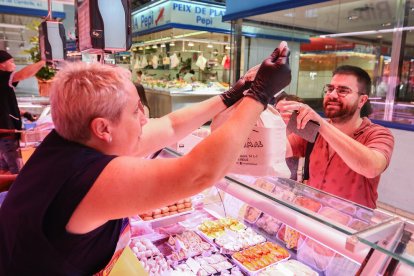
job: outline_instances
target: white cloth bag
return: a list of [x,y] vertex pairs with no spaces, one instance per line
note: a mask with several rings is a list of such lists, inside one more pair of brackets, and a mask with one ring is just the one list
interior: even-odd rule
[[[260,119],[257,122],[247,140],[236,163],[229,172],[233,173],[256,176],[273,176],[289,178],[291,174],[286,162],[286,145],[287,141],[286,132],[286,125],[278,112],[269,104],[267,109],[261,113]],[[213,120],[211,126],[212,132],[216,129],[228,119],[238,104],[236,104],[216,116]]]

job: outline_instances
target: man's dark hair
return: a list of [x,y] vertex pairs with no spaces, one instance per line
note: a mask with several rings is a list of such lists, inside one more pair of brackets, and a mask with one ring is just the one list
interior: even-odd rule
[[140,98],[141,103],[145,106],[149,108],[147,109],[150,109],[149,106],[144,87],[140,84],[135,84],[135,86],[137,90],[138,94]]
[[189,69],[189,73],[194,74],[195,74],[195,71],[191,69],[190,71]]
[[[366,71],[359,67],[348,65],[342,65],[344,66],[340,66],[333,71],[333,76],[337,74],[352,75],[356,77],[358,82],[358,87],[359,91],[357,91],[361,94],[364,94],[369,96],[371,92],[371,86],[372,84],[371,79],[369,75]],[[373,110],[372,109],[369,99],[367,101],[361,109],[360,114],[361,117],[366,117],[371,114]]]

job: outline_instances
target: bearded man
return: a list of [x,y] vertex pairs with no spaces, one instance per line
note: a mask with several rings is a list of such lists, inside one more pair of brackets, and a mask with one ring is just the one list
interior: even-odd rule
[[[280,101],[276,108],[281,111],[290,111],[295,110],[299,113],[297,117],[297,128],[302,130],[310,120],[317,122],[320,126],[319,133],[309,157],[309,178],[307,185],[329,193],[352,201],[370,208],[375,208],[378,195],[377,190],[381,174],[389,165],[394,145],[394,138],[389,129],[373,123],[368,118],[370,107],[368,97],[371,87],[371,80],[367,72],[358,67],[346,65],[337,68],[334,72],[330,83],[325,85],[323,90],[325,95],[323,101],[324,112],[327,117],[327,121],[306,104],[290,101]],[[291,156],[305,157],[308,142],[291,133],[288,138],[291,145]]]

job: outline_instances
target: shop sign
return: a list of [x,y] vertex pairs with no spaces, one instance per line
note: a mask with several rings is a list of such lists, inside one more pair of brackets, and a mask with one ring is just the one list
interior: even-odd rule
[[[37,0],[39,1],[33,0],[0,0],[0,6],[5,6],[19,8],[29,9],[33,9],[48,10],[48,5],[47,1]],[[63,9],[63,4],[55,3],[52,2],[52,10],[54,11],[58,11],[63,12],[64,8]]]
[[168,24],[179,24],[185,26],[193,26],[198,28],[213,29],[219,29],[227,31],[230,30],[230,23],[222,23],[222,17],[225,13],[225,8],[223,7],[201,3],[197,3],[186,1],[165,1],[157,3],[159,5],[149,6],[132,14],[132,29],[134,33],[153,29]]
[[172,17],[175,22],[179,22],[185,24],[202,27],[209,28],[213,28],[226,30],[230,30],[230,23],[222,23],[222,17],[225,13],[225,7],[212,6],[201,4],[196,4],[185,2],[178,2],[172,1]]

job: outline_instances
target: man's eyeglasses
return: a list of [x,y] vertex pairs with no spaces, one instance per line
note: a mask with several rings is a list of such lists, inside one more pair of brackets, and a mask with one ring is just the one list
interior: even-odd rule
[[[330,84],[326,84],[323,88],[323,93],[326,94],[324,95],[331,94],[335,89],[339,97],[345,97],[353,91],[352,89],[346,86],[335,86]],[[358,94],[362,95],[363,94],[358,92]]]

